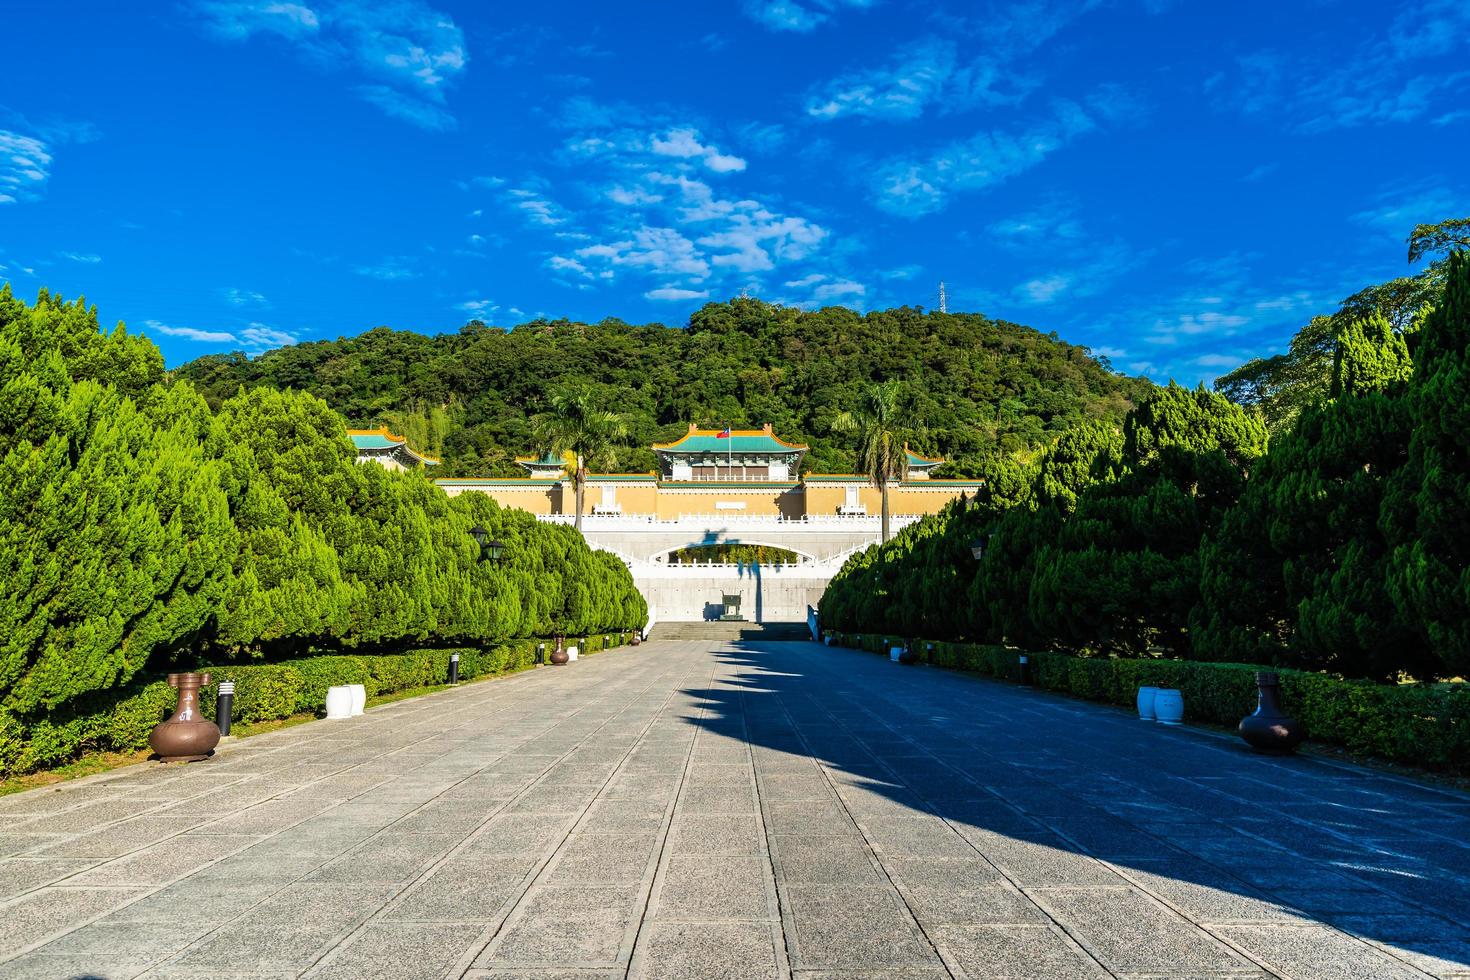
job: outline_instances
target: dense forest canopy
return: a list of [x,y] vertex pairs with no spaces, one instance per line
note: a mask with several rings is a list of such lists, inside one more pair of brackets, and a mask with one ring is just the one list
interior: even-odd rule
[[[1118,426],[1102,420],[1069,430],[1031,462],[1000,470],[975,500],[957,503],[851,558],[820,601],[823,623],[836,629],[987,641],[1106,657],[1148,657],[1166,653],[1203,660],[1277,665],[1394,682],[1470,676],[1470,328],[1470,251],[1458,251],[1420,275],[1357,293],[1352,313],[1315,319],[1299,336],[1264,396],[1251,399],[1171,386],[1150,393]],[[1444,225],[1426,227],[1445,240]]]
[[538,450],[531,417],[545,408],[547,390],[566,382],[589,383],[627,423],[628,439],[615,455],[618,470],[647,472],[657,465],[649,444],[679,436],[691,421],[707,426],[772,424],[785,439],[809,443],[808,471],[853,471],[855,437],[833,425],[874,381],[905,378],[915,450],[951,460],[941,476],[977,475],[997,456],[1026,454],[1088,418],[1117,420],[1153,386],[1148,381],[1120,376],[1081,347],[1023,326],[974,314],[944,314],[908,307],[862,314],[837,306],[810,312],[741,298],[703,306],[685,327],[539,320],[504,331],[473,320],[457,333],[431,336],[379,327],[355,338],[300,344],[250,359],[239,353],[204,357],[178,368],[174,376],[191,381],[213,405],[255,386],[302,390],[322,398],[355,425],[388,424],[445,461],[439,475],[522,475],[513,458]]

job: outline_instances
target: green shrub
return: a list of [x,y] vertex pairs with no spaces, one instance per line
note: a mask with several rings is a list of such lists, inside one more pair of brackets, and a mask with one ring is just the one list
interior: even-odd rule
[[[468,680],[526,669],[534,664],[536,639],[487,648],[413,650],[391,655],[335,655],[304,658],[276,664],[249,664],[206,667],[214,683],[201,691],[200,706],[206,717],[214,718],[218,681],[233,680],[236,686],[231,715],[235,722],[261,722],[324,709],[327,688],[347,684],[363,684],[369,697],[445,683],[451,653],[460,654],[460,679]],[[152,730],[176,705],[176,694],[163,680],[151,680],[116,689],[93,692],[76,699],[64,708],[23,718],[0,710],[0,776],[16,775],[61,765],[88,751],[132,751],[145,747]]]
[[[1305,724],[1312,739],[1341,746],[1355,753],[1401,763],[1460,772],[1470,767],[1470,689],[1417,685],[1387,685],[1311,672],[1279,669],[1284,708]],[[1205,663],[1171,659],[1089,658],[1045,651],[1027,653],[1033,683],[1042,688],[1107,703],[1133,706],[1139,686],[1153,686],[1180,689],[1189,719],[1232,726],[1256,708],[1256,666],[1232,663]],[[923,663],[1008,680],[1016,680],[1019,651],[1001,646],[918,640],[913,645]],[[889,638],[833,632],[833,642],[886,655]]]

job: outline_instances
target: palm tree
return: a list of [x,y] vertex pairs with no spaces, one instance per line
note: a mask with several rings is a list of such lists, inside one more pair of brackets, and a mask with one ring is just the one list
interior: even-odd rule
[[607,465],[612,461],[614,444],[628,435],[626,425],[618,414],[597,408],[591,389],[580,385],[566,385],[553,389],[549,394],[547,412],[537,415],[533,420],[537,436],[552,454],[574,453],[576,457],[574,477],[576,516],[575,527],[580,531],[582,527],[585,493],[589,466]]
[[906,479],[908,472],[908,454],[902,430],[901,383],[895,379],[872,386],[863,393],[858,411],[851,413],[843,412],[834,423],[834,430],[856,431],[858,438],[858,462],[860,469],[881,492],[881,540],[887,542],[890,536],[889,484]]

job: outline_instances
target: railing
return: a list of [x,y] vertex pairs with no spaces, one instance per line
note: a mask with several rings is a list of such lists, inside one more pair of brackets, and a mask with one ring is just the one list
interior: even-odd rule
[[[744,514],[731,512],[683,514],[676,518],[663,518],[650,514],[604,514],[592,512],[584,514],[584,527],[592,525],[607,529],[622,527],[642,529],[662,526],[673,528],[694,524],[705,525],[751,525],[799,528],[878,528],[881,524],[881,516],[869,514],[842,514],[810,515],[794,518],[775,515]],[[923,515],[892,515],[890,519],[891,528],[897,529],[919,521]],[[552,523],[575,524],[575,516],[568,514],[539,514],[538,519]]]

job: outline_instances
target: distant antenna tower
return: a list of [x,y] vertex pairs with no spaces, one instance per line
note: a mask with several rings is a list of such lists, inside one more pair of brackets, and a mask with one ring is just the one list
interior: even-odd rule
[[938,311],[942,313],[948,313],[947,302],[946,283],[940,280],[938,291]]

